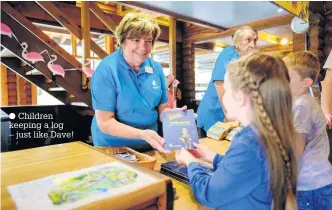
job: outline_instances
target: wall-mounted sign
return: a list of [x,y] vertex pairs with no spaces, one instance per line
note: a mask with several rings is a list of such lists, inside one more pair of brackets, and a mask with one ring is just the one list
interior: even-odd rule
[[308,22],[309,12],[309,1],[273,1],[273,3],[280,7],[297,16],[306,22]]

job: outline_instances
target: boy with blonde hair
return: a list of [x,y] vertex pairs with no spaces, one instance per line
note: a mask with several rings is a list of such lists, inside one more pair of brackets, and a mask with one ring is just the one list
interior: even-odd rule
[[329,142],[326,130],[326,120],[321,108],[315,99],[308,93],[307,89],[316,81],[320,68],[319,60],[315,55],[309,52],[298,52],[287,55],[284,59],[288,69],[290,78],[290,84],[293,100],[294,126],[300,137],[295,141],[297,156],[299,160],[299,169],[300,167],[297,189],[297,201],[299,209],[321,209],[332,210],[332,168],[331,164],[328,160],[330,149]]

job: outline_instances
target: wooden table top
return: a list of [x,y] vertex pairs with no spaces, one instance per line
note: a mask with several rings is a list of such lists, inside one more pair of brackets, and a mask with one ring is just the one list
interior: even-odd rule
[[[116,159],[82,142],[73,142],[69,143],[29,149],[3,153],[1,153],[1,209],[16,209],[15,203],[11,198],[7,186],[34,180],[61,173],[73,171],[109,163],[116,161]],[[151,170],[144,168],[132,163],[125,163],[143,173],[148,173],[149,175],[158,179],[158,181],[148,186],[141,187],[134,191],[126,193],[126,200],[129,202],[115,202],[118,200],[123,198],[119,195],[113,197],[97,201],[79,208],[102,209],[109,209],[110,205],[115,208],[120,209],[124,209],[123,205],[127,207],[138,205],[148,199],[152,199],[159,195],[162,195],[165,191],[165,176],[157,173],[153,173]]]
[[[1,153],[1,192],[1,209],[16,209],[15,205],[7,189],[7,186],[23,182],[34,180],[52,175],[81,169],[103,164],[110,163],[110,157],[93,148],[81,142],[71,142],[73,143],[62,144],[23,150],[13,152]],[[176,192],[179,197],[174,203],[174,209],[188,209],[192,210],[201,209],[209,209],[201,205],[196,201],[190,187],[172,178],[173,184],[176,188]],[[200,139],[200,143],[207,145],[214,151],[224,155],[230,144],[228,141],[218,141],[208,138]],[[154,170],[156,171],[160,171],[160,164],[175,159],[174,153],[166,155],[154,152],[147,153],[157,159]],[[144,170],[148,172],[148,169],[142,169]]]
[[[171,178],[173,183],[173,187],[177,188],[176,189],[176,192],[179,197],[178,199],[174,201],[174,209],[176,210],[180,210],[187,209],[194,210],[211,209],[207,207],[200,204],[194,197],[192,190],[190,186],[178,181],[175,179]],[[209,138],[202,138],[201,140],[200,138],[200,143],[208,146],[211,150],[220,154],[225,154],[230,145],[230,141],[217,141],[213,139]],[[154,170],[159,172],[160,170],[160,165],[165,162],[175,160],[175,153],[167,154],[162,154],[158,152],[154,151],[155,152],[148,152],[149,155],[156,158],[156,162]]]

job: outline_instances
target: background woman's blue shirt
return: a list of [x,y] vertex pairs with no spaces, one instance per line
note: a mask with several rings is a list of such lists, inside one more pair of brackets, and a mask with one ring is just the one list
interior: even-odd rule
[[231,61],[240,58],[234,46],[224,48],[216,60],[215,67],[212,73],[212,77],[207,89],[199,106],[197,112],[198,115],[197,120],[198,127],[202,128],[206,131],[213,125],[217,122],[223,120],[225,116],[222,109],[221,104],[219,100],[217,91],[214,84],[215,81],[224,81],[225,73],[226,75],[226,70],[228,65]]
[[[97,68],[92,78],[91,87],[92,101],[93,109],[114,112],[116,119],[120,122],[133,127],[141,129],[151,129],[157,131],[158,107],[161,104],[167,103],[168,99],[165,79],[161,65],[150,58],[146,59],[142,64],[139,72],[136,72],[127,64],[120,50],[117,51],[103,59]],[[134,148],[139,147],[148,147],[149,145],[143,140],[126,139],[102,133],[98,127],[95,116],[91,128],[94,146],[128,146]]]

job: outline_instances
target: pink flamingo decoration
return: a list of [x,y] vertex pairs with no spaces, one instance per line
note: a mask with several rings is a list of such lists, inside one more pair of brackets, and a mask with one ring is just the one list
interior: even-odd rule
[[0,29],[1,35],[6,35],[10,37],[11,39],[12,37],[12,31],[6,24],[2,23],[1,24]]
[[[79,70],[81,70],[85,73],[88,78],[91,78],[93,76],[94,70],[92,68],[88,67],[82,67],[84,68],[79,68]],[[73,68],[71,69],[64,69],[67,70],[78,70],[77,68]],[[84,65],[87,65],[91,62],[89,62]]]
[[85,67],[82,69],[84,73],[85,73],[87,77],[91,78],[93,76],[94,70],[93,69],[88,67]]
[[0,27],[0,31],[1,35],[6,35],[10,37],[11,39],[12,37],[12,36],[20,43],[17,38],[14,34],[10,28],[10,27],[3,23],[1,23]]
[[[89,77],[90,79],[93,75],[94,71],[92,68],[88,67],[83,66],[85,67],[81,68],[77,68],[67,69],[64,70],[77,70],[79,69],[83,71],[87,77],[87,80],[85,85],[82,85],[82,89],[83,87],[84,89],[88,87],[88,83],[90,82]],[[91,62],[89,62],[84,65],[87,65]]]
[[39,61],[45,62],[43,57],[44,56],[40,55],[48,50],[45,50],[39,53],[35,52],[29,52],[29,53],[27,52],[28,44],[26,42],[22,42],[21,45],[23,49],[22,53],[22,57],[26,60],[27,60],[34,64]]
[[52,73],[53,73],[53,76],[58,75],[62,76],[64,79],[65,75],[65,71],[62,66],[61,66],[57,64],[53,64],[53,62],[57,60],[57,56],[56,55],[52,55],[50,56],[54,59],[50,59],[50,60],[47,65],[47,66]]

